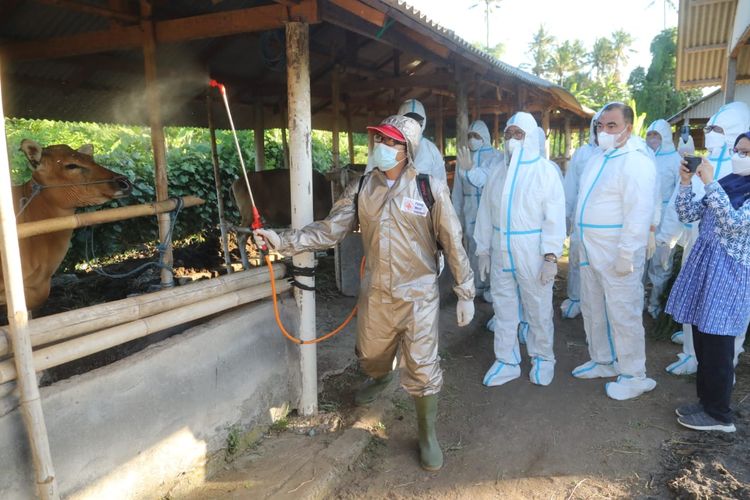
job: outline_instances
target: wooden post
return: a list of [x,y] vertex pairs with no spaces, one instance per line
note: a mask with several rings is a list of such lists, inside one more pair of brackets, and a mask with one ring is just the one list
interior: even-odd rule
[[571,157],[572,149],[572,140],[571,119],[570,115],[566,115],[564,121],[564,142],[565,146],[564,153],[564,158],[562,167],[567,171],[567,166],[569,161]]
[[[545,135],[549,135],[550,125],[550,113],[551,115],[550,109],[546,109],[542,111],[542,121],[541,126],[544,131]],[[545,141],[545,149],[547,158],[550,158],[550,141]]]
[[[299,229],[313,221],[312,174],[311,131],[311,99],[309,53],[309,27],[307,23],[294,21],[286,23],[286,43],[290,144],[290,181],[292,224],[293,229]],[[316,348],[314,344],[300,345],[300,359],[302,379],[302,392],[298,409],[301,414],[307,416],[317,414],[317,369]],[[299,339],[304,340],[312,340],[316,336],[315,292],[295,288],[295,296],[299,311]],[[307,268],[314,267],[314,252],[304,252],[293,257],[293,264],[298,267]],[[297,281],[309,287],[314,287],[314,277],[298,276]]]
[[474,93],[474,101],[472,109],[472,122],[481,119],[480,96],[481,92],[480,89],[480,85],[479,76],[476,74],[473,87]]
[[[163,127],[160,106],[161,99],[159,94],[156,61],[156,45],[154,25],[151,19],[151,3],[145,0],[141,0],[141,7],[143,42],[144,68],[146,87],[146,95],[153,152],[154,154],[156,195],[157,201],[163,201],[168,199],[168,185],[166,151],[166,144]],[[173,274],[170,270],[173,265],[172,239],[169,234],[171,219],[169,213],[163,213],[158,215],[159,236],[161,244],[166,246],[162,263],[165,267],[161,268],[161,288],[168,288],[174,286]]]
[[441,155],[445,156],[444,124],[443,96],[438,94],[437,99],[437,108],[435,126],[435,133],[436,145]]
[[339,121],[341,104],[340,95],[340,69],[338,65],[335,65],[331,75],[332,99],[332,160],[334,169],[338,169],[340,166],[340,150],[339,137],[340,125]]
[[263,103],[260,101],[256,101],[254,105],[254,136],[255,158],[255,171],[258,172],[265,170],[264,141],[264,116]]
[[228,273],[232,274],[231,257],[229,251],[228,242],[227,227],[224,210],[224,204],[219,161],[216,140],[216,133],[213,119],[212,100],[211,95],[206,95],[207,111],[207,118],[210,135],[210,142],[212,157],[212,162],[217,200],[217,207],[219,220],[222,250],[224,258],[225,268]]
[[726,78],[724,88],[725,97],[724,102],[726,104],[735,101],[735,93],[737,73],[737,59],[730,56],[727,61],[727,65]]
[[457,151],[463,147],[467,147],[468,143],[469,118],[468,113],[468,98],[466,81],[458,75],[456,91],[456,104],[457,108],[456,123],[456,145]]
[[346,125],[347,129],[348,148],[349,160],[349,164],[355,164],[355,155],[353,131],[352,118],[352,107],[349,101],[348,97],[345,102]]
[[499,113],[496,112],[494,115],[493,128],[493,139],[494,147],[498,149],[500,148],[500,143],[499,120]]
[[2,96],[0,91],[0,247],[10,339],[14,353],[15,369],[18,375],[18,391],[21,414],[29,441],[34,468],[37,494],[43,500],[60,498],[53,465],[32,355],[32,347],[28,331],[28,313],[26,309],[23,279],[12,194],[10,166],[8,160]]

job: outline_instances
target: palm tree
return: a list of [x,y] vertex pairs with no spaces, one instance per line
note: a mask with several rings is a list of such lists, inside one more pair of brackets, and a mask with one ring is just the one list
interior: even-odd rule
[[579,39],[572,42],[567,40],[553,50],[548,60],[547,68],[549,72],[555,76],[557,84],[563,86],[567,78],[581,71],[585,62],[586,50],[583,44]]
[[606,38],[597,38],[594,43],[588,59],[593,72],[600,79],[609,75],[613,69],[614,54],[612,42]]
[[629,55],[635,51],[631,47],[634,40],[632,36],[623,30],[617,30],[612,35],[612,54],[614,65],[614,75],[616,80],[620,81],[620,68],[625,66],[629,59]]
[[485,50],[490,51],[489,38],[489,21],[491,12],[498,8],[502,0],[480,0],[480,1],[471,6],[470,9],[475,8],[483,4],[485,9],[486,38]]
[[545,30],[544,25],[540,25],[537,31],[533,36],[531,43],[529,43],[529,52],[532,54],[533,64],[531,71],[535,76],[541,76],[545,73],[552,50],[555,42],[555,38]]

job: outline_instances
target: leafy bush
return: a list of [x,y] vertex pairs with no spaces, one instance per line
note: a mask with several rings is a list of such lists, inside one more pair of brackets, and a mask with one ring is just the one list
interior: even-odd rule
[[[25,156],[18,148],[23,138],[30,138],[43,145],[64,144],[77,148],[86,143],[93,143],[96,162],[130,178],[135,186],[129,198],[108,203],[105,208],[151,202],[155,199],[152,150],[149,129],[145,127],[61,122],[42,120],[6,119],[7,139],[14,183],[26,182],[31,176]],[[173,239],[177,241],[212,230],[218,226],[217,198],[214,183],[209,130],[196,128],[166,128],[168,176],[170,196],[196,195],[207,202],[202,206],[185,209],[178,218]],[[111,223],[94,229],[94,251],[98,258],[110,257],[133,249],[140,250],[153,246],[158,238],[156,218],[146,217]],[[226,215],[229,221],[239,222],[240,218],[230,193],[232,181],[240,175],[240,163],[231,133],[227,131],[217,131],[217,148]],[[323,172],[329,169],[332,161],[330,132],[314,131],[312,139],[313,168]],[[284,160],[280,129],[264,131],[266,169],[282,168]],[[63,269],[70,270],[86,260],[86,243],[90,236],[89,229],[76,230],[71,242],[71,247],[63,264]],[[239,131],[239,138],[247,168],[253,171],[255,166],[253,131]],[[366,147],[366,136],[357,134],[355,138],[357,157]],[[341,140],[342,161],[348,162],[347,138],[342,133]]]

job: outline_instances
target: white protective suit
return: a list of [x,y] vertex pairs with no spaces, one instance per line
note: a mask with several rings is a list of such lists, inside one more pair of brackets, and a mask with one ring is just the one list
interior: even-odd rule
[[[435,144],[423,135],[420,144],[415,161],[415,167],[419,173],[427,174],[444,181],[447,180],[444,158]],[[422,125],[422,130],[423,134],[426,127],[427,119],[424,107],[421,102],[415,99],[408,99],[402,103],[398,110],[397,114],[402,115],[409,113],[413,113],[417,114],[423,118]]]
[[[581,276],[581,307],[591,360],[576,368],[572,374],[578,378],[612,377],[619,374],[617,381],[605,384],[606,392],[612,399],[628,399],[655,388],[656,382],[646,377],[645,335],[642,318],[643,304],[643,273],[647,240],[653,217],[656,180],[655,168],[651,159],[640,147],[641,142],[630,139],[621,147],[600,151],[589,160],[581,178],[575,221],[581,240],[580,256]],[[617,265],[633,269],[631,273],[617,273]]]
[[566,202],[566,219],[567,233],[569,237],[569,248],[567,286],[567,297],[560,306],[563,318],[570,319],[577,317],[580,313],[580,261],[579,257],[580,239],[576,226],[573,222],[578,199],[580,179],[588,160],[599,151],[596,141],[596,124],[599,112],[592,118],[590,126],[589,142],[576,150],[568,164],[563,182]]
[[479,274],[474,235],[478,207],[483,189],[492,171],[498,168],[504,168],[504,158],[502,153],[492,147],[490,132],[485,123],[478,119],[470,125],[469,132],[475,132],[479,134],[483,142],[482,146],[472,153],[473,167],[467,171],[456,166],[453,188],[451,195],[455,210],[461,223],[467,244],[467,251],[474,274],[476,293],[481,294],[488,285],[481,281]]
[[[724,145],[710,150],[708,159],[715,168],[714,179],[718,180],[732,172],[731,163],[732,149],[737,136],[750,128],[750,110],[745,102],[733,102],[723,106],[709,119],[708,124],[722,127],[724,131]],[[675,208],[675,199],[679,190],[679,185],[670,199],[657,240],[673,248],[677,244],[683,246],[682,263],[686,262],[689,253],[698,236],[699,221],[687,224],[680,223]],[[673,341],[683,344],[682,352],[678,353],[678,359],[666,367],[667,372],[676,375],[694,374],[697,370],[697,362],[693,345],[692,326],[688,324],[683,324],[683,329],[672,336]],[[696,176],[692,177],[692,188],[697,200],[704,195],[704,183]],[[745,334],[735,337],[735,367],[738,362],[739,356],[744,350]]]
[[659,197],[658,202],[661,207],[661,216],[656,227],[656,249],[654,255],[648,262],[648,278],[652,285],[647,308],[650,315],[655,318],[661,313],[663,306],[661,299],[673,270],[673,264],[674,248],[668,245],[661,237],[661,227],[667,205],[679,182],[679,171],[681,158],[673,144],[671,127],[666,120],[660,119],[653,122],[648,128],[648,132],[657,132],[661,138],[661,146],[654,152],[657,171],[659,189],[658,193]]
[[507,126],[516,125],[526,133],[523,143],[513,151],[509,165],[493,171],[482,195],[474,235],[478,256],[490,256],[490,281],[495,315],[494,348],[496,360],[485,376],[483,383],[488,386],[500,385],[520,376],[520,353],[517,332],[525,316],[529,324],[527,348],[532,364],[529,376],[532,383],[547,386],[552,380],[554,373],[552,289],[553,280],[543,285],[540,279],[545,254],[561,255],[565,234],[565,203],[563,187],[555,166],[540,155],[536,122],[529,113],[519,112],[509,119]]

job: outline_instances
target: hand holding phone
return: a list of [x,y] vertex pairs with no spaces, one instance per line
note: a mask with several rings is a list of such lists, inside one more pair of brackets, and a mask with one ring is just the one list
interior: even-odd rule
[[685,155],[684,158],[683,163],[691,173],[695,173],[697,169],[703,161],[702,157],[689,155]]

